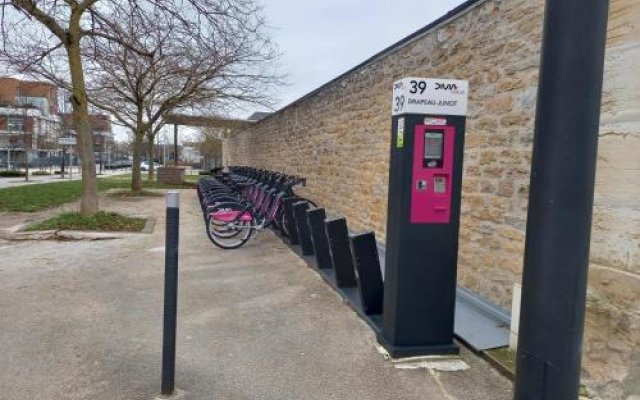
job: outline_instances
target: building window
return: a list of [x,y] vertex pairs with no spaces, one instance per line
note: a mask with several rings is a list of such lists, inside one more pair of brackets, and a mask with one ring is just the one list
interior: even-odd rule
[[9,117],[8,122],[7,129],[10,131],[17,131],[24,132],[24,118],[18,117]]
[[48,116],[50,115],[50,105],[48,99],[42,97],[20,96],[16,96],[16,102],[18,105],[37,108],[43,115]]

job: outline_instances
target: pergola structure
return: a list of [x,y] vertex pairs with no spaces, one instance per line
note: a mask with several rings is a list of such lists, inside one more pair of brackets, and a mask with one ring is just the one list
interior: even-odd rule
[[215,128],[223,129],[229,132],[245,128],[257,122],[254,120],[234,119],[219,117],[197,116],[182,114],[169,114],[163,118],[165,123],[174,125],[174,164],[177,165],[178,143],[178,126],[183,125],[185,126]]

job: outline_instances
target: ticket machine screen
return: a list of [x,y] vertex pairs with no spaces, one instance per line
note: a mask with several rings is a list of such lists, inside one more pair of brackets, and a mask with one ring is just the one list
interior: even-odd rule
[[423,164],[425,168],[442,168],[443,163],[444,143],[444,132],[440,131],[428,131],[424,133],[424,157]]

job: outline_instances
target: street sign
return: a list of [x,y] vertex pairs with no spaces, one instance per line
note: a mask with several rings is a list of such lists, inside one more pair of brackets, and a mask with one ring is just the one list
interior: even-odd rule
[[61,145],[76,145],[77,143],[77,139],[73,137],[61,137],[63,138],[58,138],[58,143]]
[[392,115],[413,114],[419,114],[441,116],[445,115],[462,116],[466,116],[467,112],[468,104],[469,82],[464,80],[440,79],[432,79],[408,77],[394,82],[393,89]]

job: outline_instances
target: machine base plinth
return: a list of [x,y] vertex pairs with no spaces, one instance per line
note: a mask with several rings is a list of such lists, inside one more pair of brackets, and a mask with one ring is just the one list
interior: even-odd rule
[[459,354],[460,349],[459,346],[454,343],[417,346],[392,345],[380,335],[377,335],[377,339],[380,345],[382,345],[391,357],[395,359],[412,357],[436,355],[454,355]]

